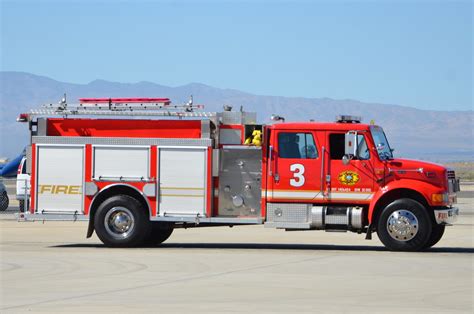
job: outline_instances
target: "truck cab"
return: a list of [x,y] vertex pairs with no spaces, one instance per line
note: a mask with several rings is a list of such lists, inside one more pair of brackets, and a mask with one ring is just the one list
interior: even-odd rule
[[[347,230],[367,233],[369,239],[372,231],[376,231],[382,242],[388,247],[395,250],[416,250],[434,245],[441,237],[444,231],[444,226],[453,222],[458,210],[452,207],[456,200],[456,193],[459,189],[459,182],[455,177],[454,172],[440,165],[419,161],[394,158],[388,141],[382,128],[375,125],[361,124],[358,117],[342,116],[334,123],[279,123],[271,125],[266,129],[269,146],[267,173],[267,215],[271,221],[266,223],[279,228],[292,229],[308,228],[331,230]],[[307,217],[303,219],[290,215],[299,206]],[[285,220],[280,217],[290,217]]]

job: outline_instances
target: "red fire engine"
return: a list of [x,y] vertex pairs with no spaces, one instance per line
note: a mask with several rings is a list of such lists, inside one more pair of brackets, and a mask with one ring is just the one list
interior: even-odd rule
[[187,105],[175,106],[167,98],[123,98],[119,99],[81,99],[78,105],[67,104],[65,100],[56,105],[47,105],[19,116],[19,122],[30,122],[31,140],[27,155],[27,168],[31,176],[31,194],[28,209],[19,215],[19,220],[89,220],[87,238],[95,232],[106,246],[123,247],[161,243],[170,236],[174,228],[262,224],[266,227],[289,230],[320,230],[365,233],[368,240],[374,231],[389,250],[417,251],[431,247],[441,239],[446,226],[455,221],[459,210],[453,206],[460,183],[453,171],[432,163],[394,158],[382,127],[360,123],[360,118],[340,115],[335,123],[300,122],[287,124],[282,117],[272,116],[273,125],[258,125],[255,112],[234,111],[227,105],[222,112],[204,112],[190,101]]

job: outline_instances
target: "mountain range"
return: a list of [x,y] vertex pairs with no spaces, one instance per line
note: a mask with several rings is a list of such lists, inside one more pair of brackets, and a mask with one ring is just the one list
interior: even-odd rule
[[79,97],[168,97],[175,103],[185,103],[192,94],[196,104],[205,104],[205,111],[221,111],[223,105],[231,105],[238,111],[241,105],[247,111],[255,111],[260,122],[267,123],[272,113],[285,117],[286,121],[333,121],[338,114],[362,115],[364,123],[373,120],[384,128],[396,156],[437,161],[474,160],[473,127],[473,111],[445,111],[425,110],[404,106],[387,104],[369,103],[348,99],[312,98],[256,95],[232,89],[222,89],[198,83],[193,83],[176,87],[165,86],[149,82],[123,83],[95,80],[87,84],[75,84],[57,81],[49,78],[28,73],[3,71],[0,76],[0,156],[15,157],[28,143],[27,125],[14,122],[19,113],[26,112],[45,103],[57,103],[66,92],[68,102],[76,102]]

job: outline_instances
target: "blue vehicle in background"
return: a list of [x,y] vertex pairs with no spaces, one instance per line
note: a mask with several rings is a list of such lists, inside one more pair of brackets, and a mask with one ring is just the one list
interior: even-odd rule
[[17,176],[18,168],[22,160],[25,155],[25,151],[23,151],[20,155],[15,158],[4,165],[0,167],[0,176],[5,178],[10,177],[15,177]]

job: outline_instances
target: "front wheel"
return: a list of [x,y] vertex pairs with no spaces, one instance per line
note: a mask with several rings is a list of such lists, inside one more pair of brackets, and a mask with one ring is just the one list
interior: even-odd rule
[[445,229],[445,225],[434,224],[432,230],[432,232],[428,241],[426,245],[425,244],[425,248],[429,248],[433,246],[438,243],[441,239],[444,233]]
[[419,251],[425,248],[432,233],[432,223],[427,211],[423,205],[416,201],[411,199],[401,199],[393,202],[384,208],[377,222],[377,233],[379,238],[388,249],[394,251]]
[[132,247],[140,245],[148,236],[150,232],[150,223],[145,211],[139,201],[132,197],[125,195],[118,195],[106,199],[99,207],[95,215],[94,220],[95,231],[100,239],[106,246],[113,247]]

